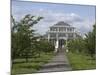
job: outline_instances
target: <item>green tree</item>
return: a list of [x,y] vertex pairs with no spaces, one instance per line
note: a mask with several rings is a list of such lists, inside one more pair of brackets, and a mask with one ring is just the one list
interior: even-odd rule
[[12,58],[15,57],[13,58],[22,57],[26,58],[26,61],[28,61],[28,59],[32,54],[32,52],[33,48],[32,50],[34,41],[33,38],[34,40],[34,31],[32,27],[33,27],[33,25],[38,23],[43,17],[38,17],[36,18],[35,16],[31,16],[29,13],[28,15],[24,15],[26,16],[18,22],[15,22],[15,21],[12,16],[12,25],[13,23],[12,28],[12,36],[11,34],[12,38]]
[[84,52],[84,43],[85,43],[82,37],[78,38],[72,40],[69,40],[67,46],[68,46],[68,50],[70,50],[72,52],[78,52],[76,53]]
[[41,49],[44,50],[42,51],[46,53],[54,51],[54,45],[51,44],[51,43],[46,40],[42,40],[41,43]]
[[87,49],[88,52],[91,56],[92,57],[95,55],[96,51],[96,25],[93,25],[93,29],[91,33],[90,31],[87,35],[86,33],[85,43],[86,41],[85,45]]
[[54,51],[54,47],[51,43],[46,40],[42,40],[42,38],[40,41],[36,41],[35,47],[36,51],[35,53],[37,54],[37,58],[38,56],[39,58],[41,53],[46,53],[53,52]]
[[68,46],[67,44],[69,51],[73,52],[82,53],[84,52],[86,54],[91,55],[92,59],[93,58],[96,52],[96,25],[93,25],[93,30],[92,31],[87,33],[85,38],[80,38],[82,37],[71,40],[68,41]]

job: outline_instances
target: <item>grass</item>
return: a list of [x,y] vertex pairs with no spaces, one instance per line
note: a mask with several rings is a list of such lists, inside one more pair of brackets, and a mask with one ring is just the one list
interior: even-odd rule
[[53,56],[53,53],[46,54],[42,53],[41,52],[41,56],[38,58],[29,58],[29,62],[25,62],[25,59],[15,59],[14,62],[16,63],[12,64],[12,69],[11,73],[12,75],[21,74],[25,74],[36,73],[42,66],[43,65],[49,61]]
[[89,56],[84,55],[86,54],[83,54],[79,53],[81,54],[77,53],[72,53],[71,52],[67,53],[67,55],[71,66],[72,68],[72,70],[83,70],[96,69],[96,60],[95,59],[91,59],[91,57]]

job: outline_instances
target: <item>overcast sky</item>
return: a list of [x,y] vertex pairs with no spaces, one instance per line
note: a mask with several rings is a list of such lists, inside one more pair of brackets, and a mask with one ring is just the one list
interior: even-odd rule
[[43,19],[39,22],[39,23],[34,26],[34,30],[35,29],[37,33],[41,34],[45,34],[45,33],[48,29],[51,26],[60,21],[65,21],[65,22],[70,24],[78,29],[82,34],[88,32],[92,30],[92,26],[95,22],[95,6],[81,5],[76,5],[62,4],[46,3],[40,3],[32,2],[16,1],[12,1],[12,14],[17,21],[19,21],[23,16],[27,14],[31,14],[37,16],[41,16],[45,18]]

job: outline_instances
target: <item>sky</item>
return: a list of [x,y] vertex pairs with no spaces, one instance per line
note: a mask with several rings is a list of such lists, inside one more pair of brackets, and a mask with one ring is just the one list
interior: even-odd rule
[[13,0],[12,3],[11,10],[12,8],[12,14],[17,21],[21,21],[19,20],[24,17],[26,14],[30,14],[36,16],[40,16],[45,17],[35,25],[34,25],[33,29],[37,30],[36,31],[36,33],[40,34],[44,34],[48,31],[49,27],[55,24],[60,21],[63,21],[69,24],[74,27],[76,27],[78,31],[82,34],[84,34],[92,30],[92,27],[94,23],[95,25],[96,17],[95,6],[85,5],[65,4],[57,3],[59,4],[55,3],[43,3],[27,1],[26,2],[24,1],[18,1],[14,0],[16,1]]

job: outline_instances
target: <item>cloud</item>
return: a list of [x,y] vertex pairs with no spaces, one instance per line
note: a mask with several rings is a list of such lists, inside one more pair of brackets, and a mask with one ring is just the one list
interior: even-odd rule
[[45,34],[45,33],[49,28],[51,26],[60,21],[65,21],[65,22],[70,24],[77,28],[77,30],[78,28],[81,33],[85,33],[91,30],[92,28],[92,24],[93,26],[94,21],[92,21],[88,18],[86,18],[86,19],[77,14],[72,12],[72,13],[58,12],[46,9],[41,9],[43,8],[32,11],[29,13],[30,12],[25,12],[25,13],[21,11],[21,14],[20,11],[18,11],[20,12],[16,11],[15,15],[18,20],[20,20],[18,19],[22,17],[26,14],[30,14],[38,16],[41,16],[45,18],[42,20],[36,25],[34,27],[37,31],[37,33],[44,34]]
[[[70,24],[77,28],[81,33],[85,33],[89,31],[91,31],[92,27],[92,26],[94,22],[88,19],[85,19],[80,16],[80,15],[73,13],[61,13],[53,12],[49,11],[51,12],[48,11],[48,14],[46,10],[46,13],[44,10],[43,14],[44,18],[43,22],[40,23],[40,27],[42,28],[37,27],[39,28],[36,30],[39,30],[39,32],[44,31],[41,33],[45,33],[48,29],[50,25],[51,26],[58,22],[59,21],[65,21],[65,22]],[[45,30],[41,30],[41,28],[43,29]]]

